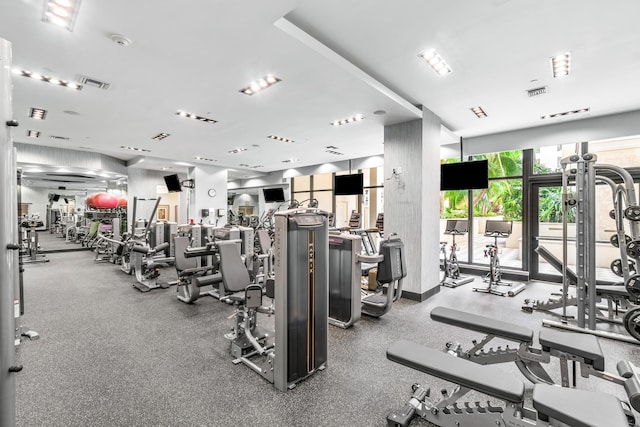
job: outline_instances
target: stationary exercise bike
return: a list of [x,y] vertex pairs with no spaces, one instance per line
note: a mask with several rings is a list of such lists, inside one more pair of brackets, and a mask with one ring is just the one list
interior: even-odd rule
[[443,286],[454,288],[472,282],[475,278],[469,277],[461,276],[457,256],[458,245],[455,241],[455,235],[463,235],[468,232],[468,220],[447,220],[446,228],[444,234],[451,235],[453,240],[450,247],[451,251],[447,257],[446,248],[449,242],[440,242],[442,255],[441,264],[444,274],[440,284]]
[[484,237],[494,237],[494,243],[486,245],[484,252],[485,257],[489,257],[489,271],[483,280],[488,284],[486,288],[473,288],[474,291],[479,292],[490,293],[496,295],[513,297],[525,289],[525,285],[523,284],[513,287],[508,291],[503,291],[496,288],[499,286],[513,286],[512,283],[503,281],[499,258],[498,238],[506,238],[510,236],[512,232],[512,221],[487,220]]

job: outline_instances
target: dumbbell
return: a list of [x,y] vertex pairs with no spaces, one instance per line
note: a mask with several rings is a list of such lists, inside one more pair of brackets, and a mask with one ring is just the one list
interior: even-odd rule
[[630,206],[625,209],[625,216],[628,220],[635,221],[640,221],[640,206]]

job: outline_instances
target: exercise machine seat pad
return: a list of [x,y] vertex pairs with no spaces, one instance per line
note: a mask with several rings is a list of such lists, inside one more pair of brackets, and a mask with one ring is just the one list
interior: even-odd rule
[[436,321],[463,328],[486,334],[490,334],[511,340],[522,342],[532,342],[533,338],[533,332],[531,329],[510,323],[453,309],[442,307],[436,307],[431,312],[431,318]]
[[571,332],[565,332],[544,328],[539,332],[539,342],[545,351],[553,349],[579,356],[591,362],[594,368],[599,371],[604,371],[605,367],[605,359],[597,337],[593,335]]
[[624,298],[628,298],[629,294],[626,290],[626,286],[614,285],[605,285],[601,286],[597,285],[596,288],[596,295],[609,295],[618,296]]
[[525,387],[522,381],[493,366],[479,365],[473,362],[405,340],[400,340],[390,345],[387,350],[387,359],[467,388],[472,389],[503,400],[514,403],[523,403]]
[[218,273],[202,276],[200,276],[195,279],[196,282],[199,287],[216,284],[222,282],[223,280],[222,274]]
[[628,427],[627,418],[623,411],[621,403],[617,397],[603,393],[567,388],[544,384],[535,384],[533,390],[533,407],[540,413],[573,427]]

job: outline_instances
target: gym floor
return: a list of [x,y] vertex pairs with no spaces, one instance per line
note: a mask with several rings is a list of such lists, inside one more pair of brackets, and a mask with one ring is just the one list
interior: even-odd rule
[[[95,263],[92,251],[46,254],[51,262],[26,265],[24,275],[26,310],[23,323],[39,333],[40,339],[32,341],[25,339],[18,349],[18,361],[25,369],[17,375],[17,425],[22,427],[45,426],[339,426],[385,426],[387,414],[402,407],[410,398],[412,384],[416,382],[430,386],[435,393],[451,384],[388,361],[385,356],[387,345],[402,337],[440,350],[449,341],[462,342],[466,347],[479,334],[431,321],[429,313],[435,306],[446,306],[519,324],[540,330],[542,319],[551,317],[542,313],[527,314],[519,310],[525,298],[545,299],[560,286],[531,282],[523,293],[511,298],[472,292],[472,286],[481,284],[481,279],[456,289],[442,288],[440,294],[422,303],[401,299],[386,316],[378,319],[364,318],[349,330],[329,327],[328,367],[285,393],[280,392],[244,365],[232,365],[228,342],[223,336],[232,326],[233,307],[206,296],[190,306],[177,301],[175,287],[141,293],[130,284],[135,280],[110,263]],[[623,358],[640,364],[640,346],[601,339],[608,372],[615,372],[615,364]],[[623,388],[595,378],[578,379],[579,388],[604,391],[625,399]],[[513,364],[501,364],[505,373],[525,380]],[[175,280],[175,269],[163,268],[163,280]],[[487,398],[470,393],[470,402]],[[262,325],[272,324],[272,319],[261,316]],[[431,424],[416,419],[412,425],[425,426]],[[43,248],[47,237],[40,232]],[[560,370],[554,364],[551,369],[556,375]]]

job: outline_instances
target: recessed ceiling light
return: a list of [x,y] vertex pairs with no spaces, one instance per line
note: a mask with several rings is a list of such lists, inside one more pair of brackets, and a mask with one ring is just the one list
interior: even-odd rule
[[334,150],[326,150],[326,152],[331,154],[338,155],[343,155],[345,154]]
[[121,148],[134,151],[143,152],[151,152],[151,150],[150,150],[139,148],[127,146],[121,146]]
[[217,123],[217,121],[213,119],[197,115],[183,111],[177,111],[175,114],[182,117],[189,118],[201,121],[202,122],[213,124]]
[[161,167],[161,170],[166,170],[171,169],[171,167]]
[[237,154],[243,152],[247,150],[246,148],[236,148],[238,149],[230,150],[229,153],[232,154]]
[[156,135],[157,136],[152,137],[152,139],[157,140],[162,140],[171,135],[163,132]]
[[265,89],[281,81],[282,80],[272,75],[267,75],[267,76],[252,82],[246,87],[239,91],[247,95],[252,95]]
[[560,113],[556,113],[548,115],[541,116],[541,119],[547,119],[565,116],[571,115],[588,112],[590,111],[590,108],[581,108],[583,109],[574,110]]
[[483,118],[487,117],[487,115],[485,111],[484,111],[482,107],[478,106],[479,107],[474,107],[469,109],[479,118]]
[[363,120],[365,117],[361,114],[360,114],[355,115],[355,116],[340,120],[336,120],[330,124],[334,126],[339,126],[344,125],[350,123],[352,123]]
[[430,49],[425,52],[418,55],[421,59],[425,61],[438,75],[444,75],[452,72],[451,68],[446,62],[438,53],[435,49]]
[[83,86],[77,84],[71,83],[67,81],[54,78],[50,76],[42,75],[26,70],[15,69],[14,72],[15,74],[34,79],[61,86],[66,87],[71,89],[82,90]]
[[570,51],[565,53],[551,58],[552,72],[554,78],[559,77],[567,76],[570,72],[571,62],[571,55]]
[[239,164],[240,167],[250,167],[250,165],[246,164]]
[[269,135],[268,138],[284,142],[288,143],[292,143],[295,142],[294,140],[278,136],[274,135]]
[[284,163],[292,163],[297,162],[300,160],[296,158],[290,158],[292,159],[288,159],[281,161]]
[[47,0],[45,3],[42,21],[66,28],[70,31],[72,31],[77,17],[81,0]]
[[27,132],[27,136],[30,137],[38,138],[42,132],[33,130],[28,130]]
[[30,117],[31,118],[43,120],[45,119],[47,114],[47,110],[36,108],[30,108],[29,118]]
[[217,160],[212,159],[204,157],[199,156],[195,156],[194,159],[197,160],[213,162],[217,162]]

